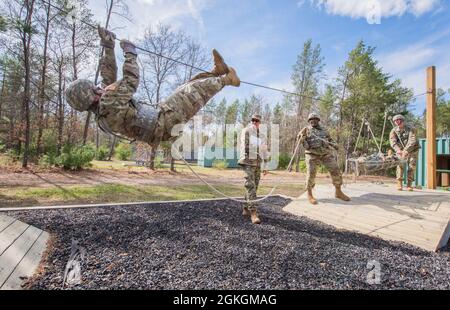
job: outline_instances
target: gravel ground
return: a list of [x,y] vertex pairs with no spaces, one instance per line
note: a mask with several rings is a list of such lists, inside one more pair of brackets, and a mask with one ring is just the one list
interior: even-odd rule
[[[45,263],[42,274],[29,284],[32,289],[61,289],[65,267],[69,259],[72,238],[86,249],[87,255],[81,263],[82,284],[69,287],[73,289],[393,289],[450,289],[450,257],[448,248],[441,253],[430,253],[406,244],[390,242],[356,233],[337,230],[330,226],[283,212],[282,208],[290,201],[279,197],[271,197],[260,208],[263,224],[256,226],[242,216],[240,205],[230,201],[195,202],[126,207],[101,207],[89,209],[45,210],[11,212],[7,214],[52,233],[54,241]],[[381,266],[381,284],[368,285],[366,278],[369,272],[368,261],[377,260]]]

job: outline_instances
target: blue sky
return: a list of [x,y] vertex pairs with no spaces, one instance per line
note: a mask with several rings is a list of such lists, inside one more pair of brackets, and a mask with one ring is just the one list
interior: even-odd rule
[[[141,36],[146,25],[154,25],[160,22],[171,25],[198,39],[208,49],[215,48],[221,52],[228,63],[236,68],[242,80],[289,90],[292,67],[305,41],[311,37],[314,44],[320,44],[326,65],[327,82],[332,80],[336,75],[337,68],[344,63],[349,52],[362,39],[368,45],[376,47],[375,57],[384,69],[395,77],[402,79],[404,86],[413,88],[415,93],[425,92],[425,71],[427,66],[433,65],[437,66],[437,82],[439,87],[450,88],[450,1],[442,0],[303,0],[126,0],[132,20],[130,23],[114,15],[112,25],[119,28],[115,31],[120,38],[136,39]],[[277,93],[243,85],[239,88],[226,88],[220,95],[218,99],[224,96],[229,100],[248,97],[252,94],[261,94],[267,103],[274,104],[283,97]],[[100,21],[104,14],[104,1],[89,0],[90,6]],[[425,105],[424,96],[412,105],[414,112],[421,113]],[[366,17],[372,13],[380,17],[378,24],[376,19]]]

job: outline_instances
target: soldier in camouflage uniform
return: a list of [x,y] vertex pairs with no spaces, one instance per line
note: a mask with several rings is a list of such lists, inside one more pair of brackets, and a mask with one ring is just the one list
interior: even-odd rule
[[254,114],[251,119],[251,123],[241,131],[240,157],[238,163],[244,168],[245,176],[246,200],[248,201],[246,205],[243,209],[243,216],[250,216],[253,224],[260,224],[261,222],[254,202],[248,200],[257,200],[257,192],[261,175],[261,171],[262,169],[265,176],[267,174],[266,165],[268,160],[266,138],[260,132],[261,115]]
[[78,111],[91,111],[95,113],[98,124],[106,132],[133,140],[145,142],[156,148],[160,142],[174,140],[178,133],[172,134],[174,126],[186,122],[196,114],[210,99],[227,85],[240,86],[240,81],[234,69],[227,66],[218,52],[213,49],[214,65],[213,71],[198,74],[187,83],[181,86],[170,96],[164,101],[159,104],[157,109],[144,102],[136,101],[133,96],[139,85],[139,68],[137,62],[136,46],[127,40],[121,40],[120,45],[124,52],[125,60],[123,66],[123,79],[117,80],[117,67],[114,53],[115,39],[115,34],[99,26],[99,35],[105,51],[100,63],[100,70],[102,78],[102,87],[96,87],[90,80],[77,80],[71,83],[66,90],[66,98],[70,105]]
[[[389,136],[390,140],[390,145],[401,159],[406,160],[406,164],[408,169],[407,176],[407,191],[413,191],[412,183],[415,178],[415,171],[417,162],[418,152],[420,148],[416,135],[416,130],[412,127],[405,124],[405,120],[403,115],[397,115],[392,118],[396,126],[396,127],[392,129]],[[402,191],[402,186],[404,170],[404,165],[402,164],[397,166],[396,179],[397,177],[397,189]]]
[[330,147],[337,149],[337,145],[330,136],[327,130],[323,128],[319,125],[320,117],[315,113],[311,113],[308,117],[309,125],[301,130],[297,136],[305,150],[305,158],[307,169],[307,174],[306,187],[309,200],[311,204],[317,204],[317,200],[313,197],[312,190],[315,185],[315,179],[317,171],[317,165],[323,164],[328,170],[331,176],[333,184],[335,187],[335,197],[348,202],[351,199],[343,193],[341,189],[343,183],[341,173]]

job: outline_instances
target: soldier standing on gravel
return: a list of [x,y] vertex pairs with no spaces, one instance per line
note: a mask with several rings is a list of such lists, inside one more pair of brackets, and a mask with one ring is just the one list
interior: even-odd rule
[[[245,173],[246,200],[257,200],[257,190],[259,185],[261,174],[261,168],[265,176],[267,174],[266,165],[268,157],[267,154],[267,146],[265,137],[260,132],[261,116],[257,114],[253,114],[251,119],[251,123],[241,131],[240,158],[238,162],[243,168]],[[243,216],[250,216],[253,224],[260,224],[261,222],[254,202],[248,201],[243,209]]]
[[100,70],[102,78],[102,87],[96,87],[92,81],[80,79],[72,82],[66,90],[66,98],[70,105],[77,111],[91,111],[96,115],[96,119],[100,128],[109,133],[119,136],[148,143],[154,147],[163,141],[169,141],[173,139],[171,132],[174,126],[186,122],[191,118],[216,94],[228,85],[239,87],[240,81],[234,69],[227,66],[219,53],[213,49],[214,67],[211,72],[200,73],[185,84],[181,86],[170,96],[164,101],[160,103],[158,110],[152,107],[147,103],[135,100],[133,96],[139,85],[139,68],[137,62],[137,54],[135,45],[129,41],[121,40],[120,45],[124,52],[125,60],[123,66],[123,78],[117,81],[117,68],[114,51],[115,41],[115,34],[99,26],[98,30],[101,40],[100,44],[104,47],[105,52],[100,63]]
[[335,187],[335,197],[348,202],[351,199],[343,193],[341,189],[342,184],[343,184],[341,172],[333,155],[331,147],[337,150],[337,145],[330,136],[327,130],[323,128],[319,125],[320,119],[319,115],[315,113],[311,113],[308,117],[309,125],[300,131],[297,136],[305,150],[305,158],[307,169],[306,190],[307,188],[308,199],[311,204],[317,204],[317,200],[313,197],[312,190],[315,185],[315,179],[317,171],[317,165],[322,164],[328,169]]
[[[396,126],[391,131],[389,136],[390,140],[390,144],[400,158],[406,160],[407,170],[407,191],[413,191],[412,183],[415,178],[415,173],[418,153],[420,146],[417,140],[415,128],[412,127],[405,124],[405,119],[403,115],[397,115],[392,118]],[[402,191],[404,168],[403,164],[399,164],[397,168],[396,176],[397,180],[397,189]]]

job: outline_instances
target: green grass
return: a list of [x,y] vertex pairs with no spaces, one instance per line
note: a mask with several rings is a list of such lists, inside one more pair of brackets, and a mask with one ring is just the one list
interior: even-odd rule
[[[222,197],[204,185],[160,186],[133,186],[117,184],[103,184],[92,186],[75,186],[44,188],[30,188],[0,189],[0,205],[9,207],[16,206],[28,206],[37,205],[60,204],[97,203],[111,203],[132,202],[153,201],[184,200],[218,198]],[[230,196],[237,196],[242,197],[244,194],[244,187],[236,185],[214,185],[217,189]],[[282,186],[274,193],[282,193],[287,195],[298,196],[302,190],[301,186],[288,184]],[[271,191],[271,185],[266,185],[261,187],[258,194],[263,196]]]

